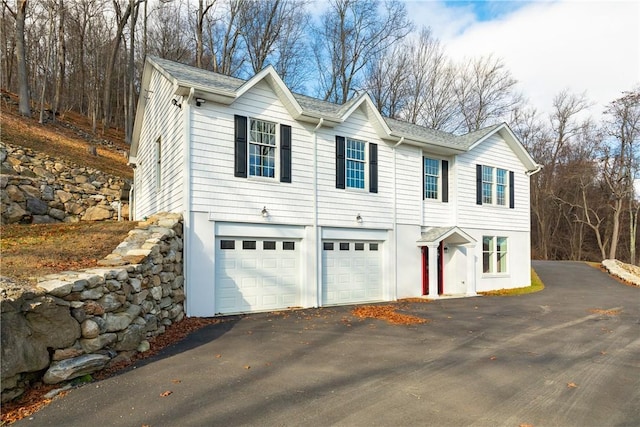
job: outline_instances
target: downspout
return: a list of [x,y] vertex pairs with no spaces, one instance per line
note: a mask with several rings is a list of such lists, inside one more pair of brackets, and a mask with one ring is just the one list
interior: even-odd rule
[[393,271],[393,279],[391,282],[393,286],[390,297],[391,300],[397,300],[397,288],[398,284],[397,275],[397,250],[398,246],[397,225],[397,175],[396,177],[397,164],[396,155],[398,146],[402,144],[405,138],[403,135],[398,142],[393,147],[393,224],[394,246],[392,253],[394,258],[395,258],[391,264]]
[[321,252],[319,249],[321,242],[319,227],[318,212],[318,170],[317,159],[318,153],[317,130],[323,125],[324,119],[321,117],[317,125],[313,130],[314,140],[313,167],[313,224],[315,236],[314,254],[315,258],[315,272],[316,278],[315,307],[319,307],[321,303],[320,299],[321,293],[321,275],[322,267]]
[[184,228],[183,235],[183,260],[184,266],[183,270],[184,284],[184,290],[186,297],[186,315],[189,316],[191,311],[190,309],[189,286],[189,278],[190,264],[192,223],[191,218],[191,164],[190,166],[191,155],[190,151],[191,145],[191,104],[196,90],[192,87],[189,92],[186,102],[181,103],[184,107],[183,118],[184,158],[183,171],[182,175],[184,180],[183,185],[183,224]]
[[133,185],[131,185],[129,192],[129,221],[131,221],[135,220],[134,216],[135,208],[134,203],[135,205],[134,195],[135,195],[134,191],[136,180],[136,168],[133,168]]
[[529,177],[533,175],[534,175],[542,170],[543,166],[544,165],[537,164],[536,167],[536,169],[528,171],[525,171],[525,174]]

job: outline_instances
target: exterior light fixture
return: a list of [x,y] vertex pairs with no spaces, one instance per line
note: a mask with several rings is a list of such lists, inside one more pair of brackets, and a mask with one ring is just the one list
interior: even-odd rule
[[201,98],[196,98],[195,100],[196,102],[196,106],[200,107],[202,104],[206,103],[206,100]]
[[261,211],[261,213],[262,217],[267,218],[269,215],[269,213],[265,206]]
[[361,224],[363,221],[363,219],[359,212],[356,217],[356,219],[357,223]]

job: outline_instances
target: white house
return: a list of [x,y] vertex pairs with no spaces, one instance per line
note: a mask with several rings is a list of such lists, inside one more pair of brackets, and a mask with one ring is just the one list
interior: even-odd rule
[[130,157],[135,168],[133,214],[135,220],[161,211],[182,212],[185,220],[185,287],[188,316],[202,316],[381,301],[423,296],[474,295],[479,291],[530,286],[530,229],[529,176],[540,169],[506,124],[498,124],[460,137],[381,116],[366,93],[340,106],[291,92],[271,66],[245,81],[157,58],[146,59]]

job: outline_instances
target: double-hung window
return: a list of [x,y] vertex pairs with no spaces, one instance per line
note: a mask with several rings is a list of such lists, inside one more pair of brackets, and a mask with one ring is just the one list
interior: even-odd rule
[[336,188],[343,189],[356,189],[363,190],[367,189],[371,193],[378,193],[378,145],[374,143],[354,139],[336,135]]
[[250,123],[249,136],[249,175],[254,176],[275,178],[276,146],[276,125],[275,123],[254,119],[249,119]]
[[487,166],[482,166],[482,204],[493,204],[494,175],[495,168]]
[[483,236],[483,273],[492,274],[500,274],[507,273],[507,253],[508,255],[507,246],[508,237],[492,236]]
[[346,141],[346,184],[347,188],[365,189],[365,169],[366,161],[365,152],[366,142],[347,138]]
[[514,172],[499,168],[483,165],[477,165],[477,204],[486,204],[500,206],[507,206],[514,209]]
[[[234,115],[234,176],[242,178],[255,177],[275,178],[278,173],[281,182],[292,183],[292,127],[288,125],[275,123],[268,121],[251,118],[244,116]],[[279,172],[275,170],[278,163]]]
[[425,157],[424,158],[424,199],[439,199],[439,192],[440,166],[440,162],[441,161]]

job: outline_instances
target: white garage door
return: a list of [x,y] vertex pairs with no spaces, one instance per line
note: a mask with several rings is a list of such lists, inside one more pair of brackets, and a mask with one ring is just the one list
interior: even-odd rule
[[348,304],[383,300],[382,283],[382,277],[381,244],[372,242],[344,241],[325,241],[323,243],[322,258],[323,268],[322,272],[323,280],[322,290],[323,304],[327,305]]
[[215,310],[217,314],[225,314],[247,312],[276,310],[299,306],[300,294],[300,241],[288,240],[241,238],[218,238],[216,242],[216,269]]

